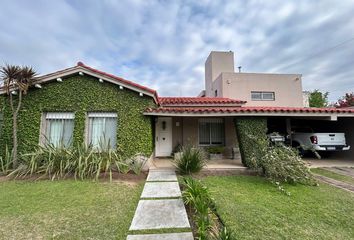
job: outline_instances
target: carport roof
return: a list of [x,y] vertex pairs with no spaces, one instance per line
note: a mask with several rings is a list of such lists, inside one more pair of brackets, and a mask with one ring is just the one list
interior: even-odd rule
[[289,107],[255,107],[244,106],[240,107],[167,107],[149,108],[145,110],[144,115],[153,115],[160,116],[158,115],[175,116],[195,116],[202,115],[223,116],[227,115],[231,116],[244,115],[253,116],[251,115],[257,116],[261,115],[268,116],[345,116],[354,117],[354,109],[350,109],[326,108],[311,108]]

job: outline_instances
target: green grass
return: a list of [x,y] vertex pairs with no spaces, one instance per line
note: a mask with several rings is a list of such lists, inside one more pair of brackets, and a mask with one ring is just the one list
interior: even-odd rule
[[311,169],[311,171],[317,174],[334,179],[340,181],[348,183],[354,185],[354,178],[340,174],[323,169],[319,168]]
[[64,181],[40,181],[34,182],[18,181],[0,182],[0,239],[125,239],[142,189],[142,184],[131,186],[116,182],[108,183],[103,183],[84,181],[62,180]]
[[318,187],[302,186],[304,185],[291,186],[285,185],[286,189],[291,192],[291,197],[281,193],[272,185],[260,177],[248,176],[227,176],[223,177],[208,177],[202,180],[209,188],[217,206],[218,212],[228,227],[232,228],[238,239],[350,239],[354,239],[354,230],[353,226],[354,218],[354,194],[323,184]]

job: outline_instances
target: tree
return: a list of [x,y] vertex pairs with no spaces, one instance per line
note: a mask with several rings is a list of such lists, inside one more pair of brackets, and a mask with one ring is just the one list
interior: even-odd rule
[[[13,167],[16,167],[18,164],[18,139],[17,135],[18,115],[21,109],[23,96],[27,94],[28,89],[32,84],[36,75],[36,73],[32,67],[24,66],[23,67],[11,65],[7,65],[0,68],[1,77],[4,85],[4,88],[8,96],[11,110],[12,111],[13,129],[13,144],[12,153]],[[15,95],[18,95],[17,101],[13,101],[16,99]]]
[[347,107],[354,107],[354,93],[346,93],[345,96],[341,97],[336,104],[336,107],[342,108]]
[[310,92],[309,101],[310,108],[311,107],[319,107],[317,108],[327,107],[328,105],[328,98],[329,92],[322,92],[317,89],[313,90],[315,91]]

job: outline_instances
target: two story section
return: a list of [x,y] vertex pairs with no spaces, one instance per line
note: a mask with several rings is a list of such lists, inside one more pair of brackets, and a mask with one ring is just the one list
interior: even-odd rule
[[304,107],[303,98],[301,74],[246,73],[240,72],[235,72],[234,65],[234,52],[221,52],[213,51],[210,54],[205,63],[205,92],[200,96],[211,97],[220,97],[246,100],[245,106],[290,107]]

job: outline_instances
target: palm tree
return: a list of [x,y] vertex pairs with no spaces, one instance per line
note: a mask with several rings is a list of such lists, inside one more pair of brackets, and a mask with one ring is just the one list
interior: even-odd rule
[[[9,100],[13,118],[13,147],[12,151],[13,163],[13,167],[16,167],[18,164],[18,153],[17,151],[18,147],[17,128],[18,118],[18,114],[21,108],[23,95],[27,94],[28,89],[32,84],[36,75],[36,73],[32,67],[24,66],[24,67],[13,65],[7,65],[0,68],[0,72],[4,85],[6,92],[9,97]],[[17,106],[15,105],[14,98],[14,94],[18,94]]]

